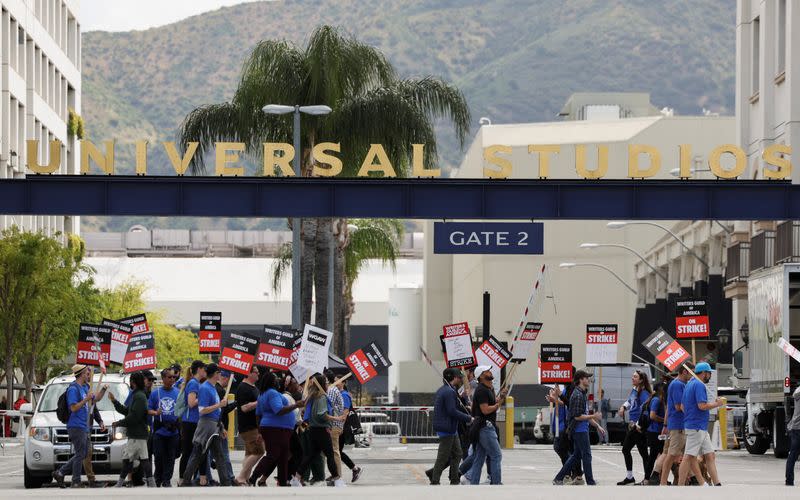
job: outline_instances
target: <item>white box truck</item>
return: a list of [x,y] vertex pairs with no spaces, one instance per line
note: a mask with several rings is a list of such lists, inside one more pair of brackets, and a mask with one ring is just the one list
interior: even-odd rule
[[744,425],[743,434],[747,450],[752,454],[764,454],[771,446],[777,458],[785,458],[788,453],[789,443],[786,433],[786,416],[792,414],[793,406],[791,392],[797,385],[800,374],[800,364],[791,361],[777,345],[779,338],[784,338],[796,347],[800,346],[800,263],[778,265],[752,274],[748,280],[748,305],[750,381],[747,397],[747,416],[743,421]]

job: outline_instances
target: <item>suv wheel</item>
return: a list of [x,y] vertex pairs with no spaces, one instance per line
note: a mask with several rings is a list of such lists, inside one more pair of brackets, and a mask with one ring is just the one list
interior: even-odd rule
[[46,482],[43,478],[34,476],[29,469],[25,460],[24,465],[24,485],[26,489],[33,489],[40,488]]

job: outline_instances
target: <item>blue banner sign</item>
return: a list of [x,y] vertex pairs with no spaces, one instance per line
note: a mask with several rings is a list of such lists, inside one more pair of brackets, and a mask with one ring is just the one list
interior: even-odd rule
[[543,223],[505,223],[483,222],[436,222],[434,228],[434,254],[517,254],[538,255],[543,254]]

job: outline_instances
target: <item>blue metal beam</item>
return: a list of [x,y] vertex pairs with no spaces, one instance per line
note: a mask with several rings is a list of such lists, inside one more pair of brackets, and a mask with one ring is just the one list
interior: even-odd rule
[[490,179],[427,179],[200,177],[31,175],[24,179],[0,179],[0,214],[29,215],[119,215],[229,217],[371,217],[425,219],[535,219],[745,220],[800,219],[800,186],[783,181],[580,180]]

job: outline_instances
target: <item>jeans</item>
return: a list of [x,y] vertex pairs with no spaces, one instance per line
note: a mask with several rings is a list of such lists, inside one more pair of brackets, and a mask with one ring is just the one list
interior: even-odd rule
[[436,461],[431,471],[431,484],[439,484],[442,472],[445,468],[449,467],[449,480],[451,484],[459,484],[459,464],[462,454],[459,435],[451,435],[449,436],[443,436],[439,437],[439,443]]
[[163,436],[158,434],[154,434],[153,439],[153,445],[155,468],[154,478],[157,485],[170,484],[173,477],[176,451],[180,442],[179,435],[171,436]]
[[334,455],[333,446],[330,435],[327,428],[323,427],[310,427],[307,431],[310,435],[309,446],[310,444],[309,454],[304,456],[296,472],[302,476],[310,467],[315,458],[321,453],[326,457],[328,469],[332,477],[338,478],[338,473]]
[[609,444],[609,439],[608,426],[607,424],[608,420],[608,416],[603,416],[601,419],[600,425],[605,432],[600,437],[600,441],[605,444]]
[[576,462],[580,461],[582,462],[587,484],[594,486],[595,482],[593,477],[591,461],[592,460],[590,447],[589,432],[577,432],[572,434],[572,441],[574,450],[555,478],[558,481],[562,481],[566,475],[572,471]]
[[[219,438],[221,445],[221,449],[224,462],[220,463],[215,460],[218,475],[221,481],[223,474],[223,469],[230,478],[234,477],[233,469],[229,454],[229,448],[227,439]],[[213,454],[212,449],[208,451],[207,461],[209,464]]]
[[[313,457],[309,468],[304,470],[302,475],[303,481],[309,481],[316,482],[325,480],[324,464],[321,453],[317,452]],[[300,444],[302,453],[296,456],[294,468],[294,472],[298,471],[301,464],[305,457],[312,455],[312,442],[310,427],[300,434]]]
[[[202,444],[195,443],[186,465],[183,477],[183,484],[190,484],[196,471],[200,468],[203,462],[207,462],[206,458],[206,454]],[[224,464],[225,460],[223,453],[223,440],[219,436],[215,436],[210,440],[209,449],[212,453],[217,464]],[[227,467],[223,465],[218,465],[218,472],[221,485],[227,486],[231,485],[232,475],[228,475]]]
[[787,458],[786,467],[786,485],[794,485],[794,469],[796,462],[800,456],[800,430],[792,430],[788,432],[790,440],[790,450]]
[[58,470],[61,474],[65,475],[71,471],[72,475],[72,484],[81,484],[81,479],[82,463],[89,451],[89,434],[86,430],[78,428],[68,428],[68,436],[73,449],[73,456]]
[[469,472],[468,476],[472,485],[476,485],[480,484],[480,477],[484,462],[488,460],[489,466],[490,484],[495,485],[501,485],[501,465],[502,455],[495,426],[489,423],[480,430],[477,443],[474,453],[475,458]]

